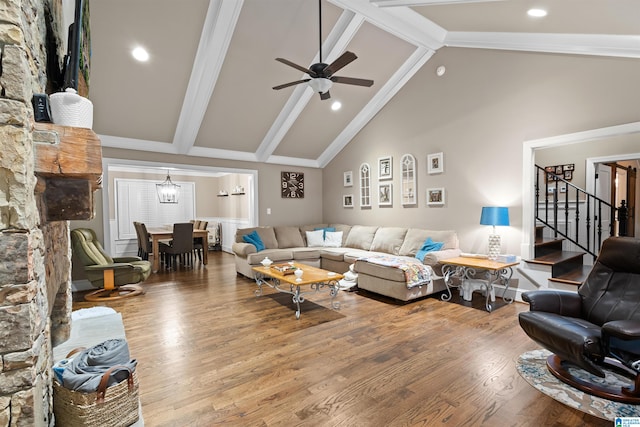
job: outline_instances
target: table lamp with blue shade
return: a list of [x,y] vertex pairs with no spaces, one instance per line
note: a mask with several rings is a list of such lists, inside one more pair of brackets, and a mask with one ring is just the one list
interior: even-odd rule
[[495,230],[495,226],[509,226],[509,216],[507,207],[483,207],[482,210],[480,222],[481,225],[489,225],[493,226],[493,232],[489,237],[488,258],[493,260],[497,259],[500,253],[501,239]]

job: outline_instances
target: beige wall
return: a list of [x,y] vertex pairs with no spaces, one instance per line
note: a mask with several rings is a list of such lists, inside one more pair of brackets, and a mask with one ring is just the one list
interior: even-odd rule
[[582,143],[578,146],[570,145],[537,150],[536,153],[536,163],[542,167],[547,166],[574,163],[576,168],[573,175],[572,184],[584,189],[587,187],[585,178],[586,160],[590,158],[606,157],[618,154],[629,154],[640,153],[640,134],[633,134],[609,138],[605,138]]
[[[161,166],[168,163],[183,166],[187,169],[189,164],[199,167],[220,168],[226,170],[253,171],[257,172],[256,190],[258,207],[258,225],[282,225],[316,223],[322,222],[323,202],[322,196],[323,190],[322,169],[313,168],[224,160],[178,155],[171,155],[107,148],[103,148],[103,157],[113,159],[126,159],[130,161],[151,162],[157,162]],[[305,173],[305,197],[301,199],[287,199],[281,198],[280,187],[280,175],[281,171],[293,171]],[[243,180],[231,174],[226,180],[220,180],[221,186],[211,190],[212,198],[221,188],[230,191],[237,185],[242,185],[247,189],[249,183],[242,184]],[[231,205],[241,204],[241,199],[248,196],[228,196]],[[223,204],[218,216],[227,216],[228,211]],[[197,214],[202,216],[199,203],[197,209]],[[271,214],[267,214],[267,208],[271,209]]]
[[[257,188],[260,225],[272,225],[332,222],[409,226],[438,229],[454,229],[458,231],[462,250],[472,252],[485,252],[488,228],[479,225],[481,206],[505,205],[510,207],[511,226],[498,229],[503,238],[503,251],[518,254],[522,240],[522,154],[524,141],[638,121],[637,113],[640,109],[640,87],[636,83],[640,70],[640,61],[629,59],[466,49],[442,48],[407,84],[388,104],[324,170],[247,162],[148,153],[104,148],[103,157],[191,165],[258,170]],[[374,194],[370,210],[359,208],[357,171],[362,162],[369,162],[372,168],[372,188],[377,188],[377,158],[389,155],[394,157],[394,203],[392,207],[379,208]],[[413,154],[417,160],[418,206],[402,208],[399,196],[399,158],[406,153]],[[279,182],[281,171],[305,172],[305,199],[293,200],[280,198]],[[426,207],[425,190],[431,187],[444,187],[447,203],[442,207]],[[428,175],[426,171],[427,154],[444,152],[444,174]],[[354,187],[343,187],[343,171],[354,171]],[[355,208],[342,208],[343,194],[354,194]],[[447,71],[443,77],[435,77],[435,67],[445,64]],[[567,154],[589,148],[575,145],[567,148]]]
[[[486,252],[487,228],[479,225],[481,206],[505,205],[510,207],[511,227],[500,227],[504,251],[519,254],[522,237],[522,147],[524,141],[637,121],[640,107],[640,88],[636,83],[640,70],[640,61],[627,59],[446,48],[439,51],[422,69],[324,170],[324,221],[421,227],[438,229],[451,228],[458,231],[462,250],[472,252]],[[343,171],[353,170],[355,175],[361,162],[369,162],[374,170],[372,184],[377,185],[377,157],[392,155],[394,163],[394,204],[392,208],[380,208],[374,196],[373,208],[364,210],[357,205],[351,209],[342,208],[342,194],[358,192],[357,180],[354,174],[354,188],[345,188],[342,184]],[[418,185],[419,203],[417,207],[404,208],[400,205],[398,163],[403,153],[413,154],[418,161]],[[445,187],[446,203],[444,207],[426,207],[425,189],[429,187]],[[426,171],[427,154],[444,152],[444,174],[428,175]],[[435,77],[435,67],[445,64],[447,71],[443,77]],[[581,150],[580,146],[572,146],[574,150]]]

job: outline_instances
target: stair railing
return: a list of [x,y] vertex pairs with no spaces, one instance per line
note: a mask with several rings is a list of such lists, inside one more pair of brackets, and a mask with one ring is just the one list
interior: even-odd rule
[[[550,228],[554,234],[554,238],[563,237],[588,253],[595,259],[604,240],[615,233],[616,208],[608,202],[595,196],[565,180],[563,176],[547,171],[536,164],[535,203],[535,219]],[[574,218],[575,230],[569,230],[571,207],[575,206]],[[603,214],[610,213],[610,224],[603,229]],[[564,224],[559,223],[559,218],[564,220]],[[580,209],[582,204],[585,209]],[[584,214],[584,219],[580,216]]]

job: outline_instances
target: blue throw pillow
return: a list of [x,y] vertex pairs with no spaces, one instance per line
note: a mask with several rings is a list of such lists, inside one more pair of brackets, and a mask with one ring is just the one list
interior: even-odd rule
[[265,246],[261,239],[256,230],[255,230],[250,233],[246,235],[243,235],[242,238],[244,242],[253,244],[258,252],[264,250]]
[[323,230],[323,239],[326,239],[326,233],[329,232],[334,232],[336,231],[335,227],[318,227],[313,229],[315,230],[313,231],[322,230]]
[[425,257],[428,252],[437,251],[441,249],[444,245],[444,242],[433,242],[431,238],[432,237],[428,237],[423,244],[420,250],[418,250],[415,257],[423,263]]

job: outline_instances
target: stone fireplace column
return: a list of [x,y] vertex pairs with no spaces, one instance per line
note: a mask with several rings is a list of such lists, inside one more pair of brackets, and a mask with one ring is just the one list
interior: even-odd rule
[[52,426],[52,335],[54,343],[67,340],[70,327],[71,298],[70,283],[70,253],[68,221],[59,221],[40,225],[39,205],[36,193],[39,182],[34,169],[33,116],[31,101],[34,92],[44,93],[46,85],[45,23],[44,2],[37,0],[6,0],[0,8],[0,286],[0,426]]

